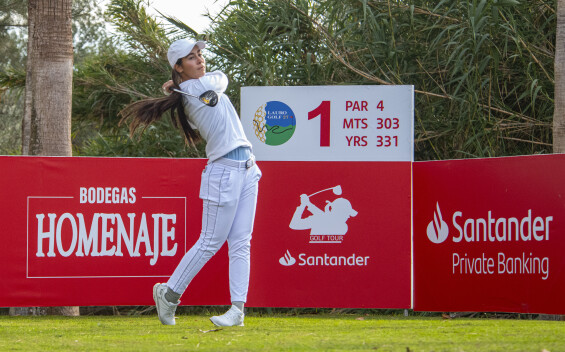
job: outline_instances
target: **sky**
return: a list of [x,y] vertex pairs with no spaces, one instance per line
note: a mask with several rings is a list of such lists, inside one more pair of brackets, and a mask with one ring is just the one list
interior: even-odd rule
[[157,10],[165,15],[176,17],[189,26],[201,34],[210,24],[210,20],[203,14],[207,13],[207,8],[213,14],[217,14],[229,0],[149,0],[150,2],[149,13],[158,16]]

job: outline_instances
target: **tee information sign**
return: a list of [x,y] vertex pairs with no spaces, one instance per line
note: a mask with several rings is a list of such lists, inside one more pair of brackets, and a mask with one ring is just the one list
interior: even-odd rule
[[298,87],[242,87],[241,115],[246,135],[251,142],[258,160],[297,161],[413,161],[413,86],[302,86]]
[[249,301],[258,306],[274,306],[272,302],[285,307],[342,307],[411,308],[411,197],[413,149],[413,86],[315,86],[311,87],[242,87],[241,122],[263,172],[253,237],[251,285]]

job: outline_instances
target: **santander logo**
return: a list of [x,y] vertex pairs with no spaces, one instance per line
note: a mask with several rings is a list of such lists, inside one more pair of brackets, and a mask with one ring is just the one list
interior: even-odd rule
[[[452,242],[459,243],[463,241],[468,243],[479,242],[489,242],[544,241],[549,241],[550,237],[550,226],[554,219],[554,216],[535,216],[539,214],[535,210],[530,208],[525,212],[513,216],[506,211],[503,216],[498,215],[503,211],[498,211],[488,210],[484,216],[475,218],[473,217],[464,217],[462,211],[458,210],[452,213],[451,220],[455,233],[452,237]],[[438,203],[436,203],[436,208],[433,215],[433,220],[428,224],[426,232],[429,240],[435,244],[440,244],[447,240],[449,233],[449,228],[447,224],[443,219],[441,211]]]
[[296,259],[291,256],[293,255],[290,254],[289,250],[287,250],[284,256],[279,259],[279,263],[284,266],[290,266],[295,264],[296,263]]
[[447,223],[443,220],[441,212],[439,207],[439,203],[436,203],[436,211],[434,211],[434,219],[428,224],[427,229],[427,235],[430,241],[437,244],[444,242],[447,239],[449,231]]

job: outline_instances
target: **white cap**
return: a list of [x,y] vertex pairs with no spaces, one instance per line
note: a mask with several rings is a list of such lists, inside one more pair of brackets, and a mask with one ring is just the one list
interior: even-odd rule
[[205,48],[206,44],[202,41],[193,41],[185,39],[181,39],[176,41],[171,44],[168,50],[167,56],[171,67],[173,68],[177,61],[182,58],[187,56],[193,49],[196,44],[200,49]]

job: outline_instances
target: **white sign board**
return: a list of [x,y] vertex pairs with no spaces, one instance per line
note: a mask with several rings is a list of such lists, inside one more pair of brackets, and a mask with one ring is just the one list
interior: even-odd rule
[[254,153],[258,160],[301,161],[413,161],[413,137],[414,93],[413,86],[308,86],[286,87],[243,87],[241,94],[241,120],[247,137],[252,143]]

